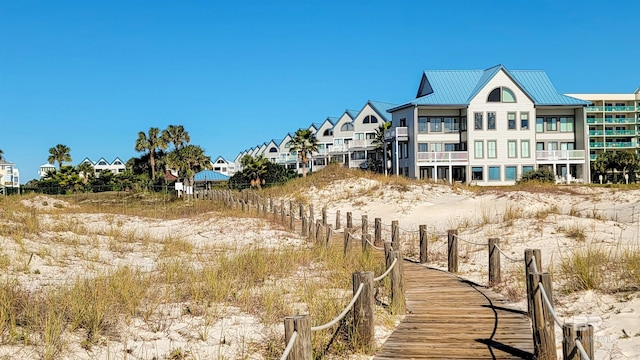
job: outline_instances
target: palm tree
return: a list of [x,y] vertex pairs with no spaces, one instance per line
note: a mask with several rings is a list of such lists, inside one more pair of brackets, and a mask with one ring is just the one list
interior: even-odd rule
[[82,178],[84,184],[95,178],[95,170],[92,164],[87,161],[83,161],[82,163],[76,166],[76,170],[78,173]]
[[70,153],[70,149],[68,146],[61,144],[57,144],[56,146],[49,149],[49,153],[48,162],[54,165],[57,161],[60,170],[63,162],[71,162],[72,160]]
[[269,160],[262,155],[255,157],[249,156],[251,155],[246,155],[241,159],[241,163],[243,167],[243,172],[245,172],[251,181],[253,187],[255,183],[255,186],[259,189],[261,189],[264,178],[267,173],[268,169],[268,164]]
[[309,161],[309,155],[314,152],[317,152],[317,140],[314,135],[310,130],[306,129],[298,129],[291,141],[291,145],[290,147],[291,151],[298,151],[298,161],[302,164],[303,168],[302,172],[304,177],[306,177],[307,171],[307,165]]
[[388,154],[390,153],[390,144],[385,141],[384,134],[386,130],[391,128],[391,122],[383,122],[376,130],[375,136],[372,142],[375,147],[374,151],[378,154],[377,156],[379,161],[381,161],[382,165],[379,170],[384,170],[385,175],[387,168],[385,152]]
[[188,133],[184,128],[184,126],[180,125],[169,125],[166,129],[162,131],[162,137],[167,144],[172,143],[175,149],[178,149],[190,142],[190,137]]
[[167,156],[167,164],[178,171],[178,176],[184,178],[186,185],[193,186],[194,178],[195,174],[200,171],[206,169],[211,169],[212,167],[210,157],[206,155],[201,147],[196,145],[187,145],[169,153]]
[[149,155],[149,159],[151,170],[151,179],[154,180],[155,178],[155,168],[156,150],[163,150],[168,147],[167,143],[160,134],[160,129],[155,127],[151,127],[148,132],[148,136],[142,131],[138,133],[138,138],[135,144],[134,149],[139,152],[147,152]]
[[2,149],[0,149],[0,161],[4,160],[4,154]]

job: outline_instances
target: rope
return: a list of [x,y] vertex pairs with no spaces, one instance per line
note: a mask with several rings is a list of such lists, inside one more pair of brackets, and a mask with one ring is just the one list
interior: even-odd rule
[[495,246],[502,255],[509,260],[513,261],[514,262],[521,262],[525,260],[523,259],[515,259],[509,256],[496,244]]
[[343,311],[343,312],[331,321],[323,325],[311,327],[311,331],[319,331],[324,330],[331,327],[341,320],[348,312],[353,306],[355,302],[360,295],[364,287],[364,283],[361,283],[358,289],[354,295],[351,301]]
[[562,323],[559,318],[548,298],[545,290],[544,287],[539,284],[538,286],[540,290],[543,299],[547,307],[555,322],[560,326],[562,326]]
[[472,242],[461,237],[455,234],[453,234],[454,236],[455,237],[463,241],[464,242],[468,243],[472,245],[481,246],[486,246],[486,244],[483,244]]
[[373,279],[376,282],[381,280],[389,274],[396,264],[397,262],[397,256],[393,261],[389,268],[381,275],[380,276]]
[[282,360],[286,360],[294,345],[298,335],[298,331],[294,331],[285,349],[283,354],[280,359]]
[[404,232],[413,233],[419,233],[419,230],[409,230],[399,227],[398,228],[398,229],[404,231]]
[[373,244],[369,239],[366,239],[366,242],[373,248],[377,250],[379,250],[383,251],[385,249],[382,247],[378,247]]
[[576,347],[577,347],[580,352],[581,356],[583,360],[590,360],[590,359],[580,340],[576,339],[575,342]]

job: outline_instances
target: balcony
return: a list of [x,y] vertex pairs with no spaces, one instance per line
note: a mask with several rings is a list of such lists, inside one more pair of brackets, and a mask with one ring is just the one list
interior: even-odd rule
[[587,118],[587,123],[590,124],[600,124],[604,123],[615,124],[624,124],[635,123],[637,119],[633,118]]
[[468,163],[468,151],[450,151],[448,152],[417,152],[417,162],[436,163]]
[[334,153],[347,152],[349,149],[349,144],[335,144],[329,149],[329,153]]
[[631,112],[635,111],[635,107],[633,106],[606,106],[604,107],[605,111],[616,112]]
[[406,127],[394,127],[396,128],[392,128],[385,131],[384,136],[387,141],[395,139],[398,141],[407,141],[408,139],[408,128]]
[[536,161],[550,161],[573,160],[585,160],[585,150],[540,150],[536,152]]
[[606,130],[605,133],[608,136],[634,136],[635,134],[635,130]]
[[584,109],[588,112],[600,112],[604,111],[604,107],[602,106],[588,106]]
[[589,145],[590,148],[604,148],[604,142],[590,142]]
[[350,143],[350,148],[371,148],[377,146],[373,143],[375,139],[359,139],[357,140],[352,140]]
[[602,136],[604,135],[604,131],[602,130],[589,130],[589,135],[592,136]]
[[597,154],[590,154],[590,158],[591,160],[595,160],[597,158]]
[[606,142],[606,147],[609,148],[631,148],[635,147],[635,143],[633,142]]

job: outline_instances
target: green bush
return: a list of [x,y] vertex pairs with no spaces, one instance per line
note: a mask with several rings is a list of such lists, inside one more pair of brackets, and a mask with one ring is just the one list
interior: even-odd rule
[[551,170],[547,169],[540,169],[528,172],[522,175],[522,177],[515,183],[520,184],[529,182],[548,183],[555,183],[555,175]]

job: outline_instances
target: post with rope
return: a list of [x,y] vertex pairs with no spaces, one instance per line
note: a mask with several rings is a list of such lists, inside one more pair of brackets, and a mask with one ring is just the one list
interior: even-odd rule
[[350,246],[350,235],[348,229],[344,229],[344,234],[343,238],[344,242],[344,247],[343,252],[345,256]]
[[[583,360],[594,359],[594,345],[593,340],[594,334],[594,330],[593,326],[589,324],[569,323],[565,323],[563,326],[563,360]],[[588,358],[583,357],[576,344],[579,340]]]
[[489,283],[488,283],[490,287],[499,284],[501,280],[501,260],[500,253],[498,249],[499,239],[497,238],[491,238],[488,240],[489,258]]
[[374,289],[373,284],[374,280],[374,276],[373,272],[355,272],[353,275],[353,293],[356,294],[361,284],[364,286],[353,307],[353,346],[367,354],[371,354],[373,352],[375,340],[374,333],[375,328],[374,321],[374,311],[375,307],[374,298]]
[[399,224],[397,220],[393,220],[391,226],[391,241],[393,250],[400,250],[399,233]]
[[368,234],[368,215],[362,215],[361,233],[364,234]]
[[404,314],[405,310],[406,310],[404,294],[403,275],[403,268],[402,263],[403,259],[402,252],[399,250],[392,249],[386,259],[386,268],[390,268],[395,259],[396,263],[391,272],[391,306],[390,306],[392,314]]
[[447,235],[448,237],[448,271],[452,273],[458,273],[458,229],[453,229],[448,231]]
[[336,230],[340,229],[340,210],[336,210],[336,214],[335,227]]
[[419,225],[419,234],[420,254],[419,263],[422,264],[428,263],[427,262],[428,238],[427,227],[426,225]]
[[323,226],[326,226],[327,224],[327,209],[325,205],[322,209],[322,222]]
[[351,229],[353,227],[352,212],[347,212],[346,215],[346,227],[347,229]]
[[382,222],[381,218],[375,218],[374,223],[374,245],[379,246],[381,246],[382,242]]
[[530,279],[529,274],[534,273],[534,269],[541,269],[541,253],[540,249],[525,249],[524,257],[525,261],[526,290],[527,295],[528,311],[529,318],[533,318],[532,315],[533,300],[534,288],[532,283],[530,283]]
[[288,344],[295,332],[296,338],[287,358],[289,360],[311,360],[313,356],[312,352],[311,331],[311,325],[309,316],[305,314],[306,315],[298,315],[286,317],[284,321],[285,335],[285,344]]
[[322,241],[320,240],[324,238],[323,233],[323,227],[322,220],[318,219],[316,222],[315,241],[318,245]]
[[534,358],[541,360],[547,360],[556,359],[555,340],[553,319],[551,317],[551,324],[549,325],[545,316],[545,312],[550,312],[546,307],[541,290],[542,284],[542,274],[532,273],[529,276],[529,280],[533,286],[532,320],[534,351]]
[[332,235],[333,231],[332,226],[331,224],[327,224],[326,228],[326,233],[325,246],[329,246],[330,239]]

